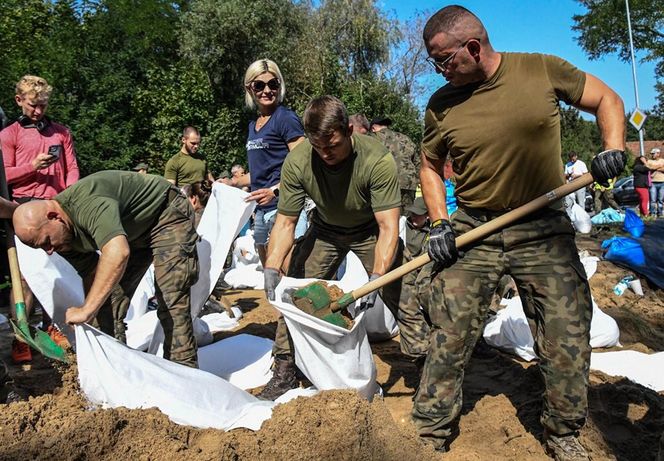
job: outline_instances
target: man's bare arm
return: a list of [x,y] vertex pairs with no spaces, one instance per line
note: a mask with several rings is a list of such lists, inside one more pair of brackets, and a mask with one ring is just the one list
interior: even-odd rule
[[292,247],[294,242],[294,234],[298,216],[293,217],[277,213],[275,223],[270,234],[267,256],[265,267],[280,270],[285,259]]
[[376,212],[374,213],[379,229],[379,233],[375,248],[374,263],[372,273],[382,275],[386,273],[392,265],[396,253],[399,235],[398,234],[399,208],[392,208],[392,209]]
[[446,204],[446,192],[442,178],[445,159],[432,160],[428,157],[422,151],[421,158],[420,179],[423,197],[428,210],[430,219],[433,222],[439,219],[449,219]]
[[625,132],[624,107],[623,102],[619,95],[599,79],[590,74],[586,74],[586,81],[582,97],[575,107],[595,115],[603,142],[603,147],[605,150],[612,149],[625,150]]

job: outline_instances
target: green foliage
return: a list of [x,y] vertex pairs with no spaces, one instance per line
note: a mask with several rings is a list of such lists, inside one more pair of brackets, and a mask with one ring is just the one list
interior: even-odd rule
[[585,120],[582,118],[578,110],[572,107],[561,107],[560,111],[561,123],[561,142],[563,163],[568,162],[568,153],[572,151],[577,153],[580,159],[589,165],[592,157],[601,150],[602,142],[597,125],[593,122]]
[[[572,29],[580,33],[578,42],[592,59],[598,59],[604,55],[617,52],[624,61],[630,61],[630,53],[625,0],[576,0],[588,10],[585,14],[573,16],[576,25]],[[630,0],[630,13],[633,35],[634,49],[646,51],[646,60],[656,62],[656,76],[664,79],[664,0]],[[664,87],[660,82],[657,86],[660,111],[664,110]]]

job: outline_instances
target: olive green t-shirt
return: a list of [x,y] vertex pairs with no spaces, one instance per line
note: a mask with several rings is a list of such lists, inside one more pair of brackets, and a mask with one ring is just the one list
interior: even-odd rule
[[202,181],[207,178],[208,167],[205,159],[201,156],[197,154],[191,156],[180,151],[167,161],[165,169],[164,177],[169,180],[175,181],[175,185],[179,187],[196,183]]
[[432,159],[445,159],[447,155],[451,157],[456,178],[456,197],[461,206],[494,210],[503,210],[517,207],[565,183],[561,155],[561,136],[558,101],[562,100],[570,104],[578,103],[582,95],[585,83],[585,74],[563,59],[549,55],[517,53],[501,53],[502,58],[496,73],[486,82],[459,87],[448,84],[434,93],[429,102],[425,114],[425,124],[422,148],[425,155]]
[[73,224],[72,253],[94,253],[117,235],[125,235],[131,248],[148,248],[150,232],[164,208],[168,190],[173,186],[167,181],[159,176],[120,171],[103,171],[85,177],[54,197],[70,218]]
[[380,142],[365,135],[353,134],[353,153],[336,168],[328,167],[313,149],[307,139],[289,153],[282,167],[278,208],[279,213],[289,216],[298,216],[304,204],[305,196],[309,196],[316,205],[317,213],[314,218],[321,220],[322,224],[349,229],[375,223],[374,213],[401,206],[400,189],[395,162],[392,156]]

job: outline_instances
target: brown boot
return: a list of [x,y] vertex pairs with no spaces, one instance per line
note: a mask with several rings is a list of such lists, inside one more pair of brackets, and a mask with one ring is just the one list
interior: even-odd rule
[[273,376],[263,389],[256,397],[262,400],[275,400],[289,390],[299,387],[299,383],[296,375],[297,369],[292,355],[279,355],[274,356]]
[[580,443],[576,434],[572,434],[564,436],[559,436],[544,432],[544,447],[547,454],[557,461],[589,461],[590,459],[585,449]]

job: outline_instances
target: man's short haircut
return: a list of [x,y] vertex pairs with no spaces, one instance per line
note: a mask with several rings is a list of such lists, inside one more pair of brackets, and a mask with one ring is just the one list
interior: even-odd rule
[[244,79],[245,103],[249,109],[256,109],[256,104],[254,98],[253,92],[249,86],[253,80],[264,73],[268,72],[270,73],[279,80],[280,84],[279,92],[277,98],[278,104],[282,103],[286,93],[286,86],[280,69],[274,61],[267,59],[262,59],[255,61],[247,68]]
[[17,82],[15,89],[17,96],[24,97],[35,98],[39,100],[48,99],[52,91],[52,88],[44,78],[32,75],[25,75]]
[[234,175],[235,175],[235,173],[241,170],[244,171],[245,169],[242,165],[238,164],[236,164],[232,166],[231,170],[231,174]]
[[199,131],[196,127],[192,126],[186,126],[183,130],[183,135],[182,133],[183,138],[187,138],[190,134],[200,135],[199,132]]
[[347,136],[349,131],[349,120],[347,110],[342,101],[333,96],[327,95],[314,99],[308,104],[304,112],[303,119],[304,131],[309,139],[313,139],[332,136],[335,131],[340,131],[342,135]]
[[569,151],[567,155],[568,155],[568,158],[572,158],[574,156],[578,157],[578,154],[574,151]]
[[349,118],[349,123],[355,127],[361,127],[367,130],[368,131],[370,131],[370,125],[368,120],[365,115],[361,114],[357,114],[351,115]]
[[439,33],[444,33],[449,34],[459,28],[463,28],[463,37],[457,36],[456,38],[461,41],[473,38],[477,39],[483,44],[488,43],[488,35],[482,23],[477,16],[464,7],[457,5],[449,5],[436,12],[426,23],[423,32],[423,39],[426,45]]

